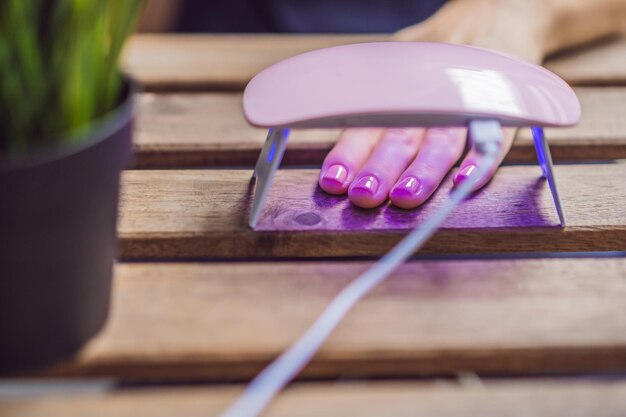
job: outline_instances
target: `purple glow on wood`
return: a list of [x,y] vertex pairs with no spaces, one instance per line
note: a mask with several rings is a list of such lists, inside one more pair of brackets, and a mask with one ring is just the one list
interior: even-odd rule
[[[346,196],[335,196],[327,194],[318,187],[315,178],[311,177],[307,195],[302,195],[305,187],[302,183],[298,184],[297,190],[299,195],[295,195],[293,186],[289,185],[289,176],[279,171],[269,196],[267,204],[256,227],[256,231],[296,231],[303,230],[354,231],[370,230],[374,231],[397,230],[411,230],[441,206],[451,190],[452,183],[449,177],[431,199],[420,208],[412,210],[404,210],[387,203],[373,209],[362,209],[353,205]],[[538,227],[559,227],[559,222],[547,183],[541,176],[541,172],[538,166],[535,176],[521,176],[506,172],[500,172],[488,186],[475,194],[461,205],[444,223],[443,229],[527,228]]]

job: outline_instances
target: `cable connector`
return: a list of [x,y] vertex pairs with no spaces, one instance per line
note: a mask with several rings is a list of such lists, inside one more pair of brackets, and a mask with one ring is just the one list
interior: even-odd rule
[[482,156],[490,155],[497,156],[502,146],[503,140],[502,127],[499,121],[491,119],[471,120],[468,125],[468,137],[477,152]]

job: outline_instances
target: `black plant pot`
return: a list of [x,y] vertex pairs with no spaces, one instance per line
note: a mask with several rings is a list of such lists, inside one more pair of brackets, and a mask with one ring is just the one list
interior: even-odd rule
[[86,137],[74,146],[34,155],[18,163],[0,160],[0,374],[14,373],[52,364],[71,355],[101,329],[108,315],[113,262],[117,251],[116,224],[121,170],[127,165],[132,151],[132,86],[127,81],[118,108],[97,122]]

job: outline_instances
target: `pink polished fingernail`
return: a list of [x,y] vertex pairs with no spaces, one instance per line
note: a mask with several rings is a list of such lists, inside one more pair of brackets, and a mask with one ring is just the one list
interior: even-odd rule
[[344,183],[347,178],[348,173],[346,168],[340,164],[335,164],[328,167],[322,176],[322,180],[326,185],[333,186],[340,186]]
[[376,177],[370,175],[362,177],[355,182],[352,186],[350,191],[352,195],[358,194],[370,196],[374,195],[378,189],[379,183]]
[[419,179],[415,177],[406,177],[395,185],[390,194],[391,198],[402,198],[411,197],[418,193],[421,183]]
[[453,181],[455,185],[457,185],[461,183],[471,176],[475,171],[477,168],[475,165],[471,164],[464,167],[458,171],[454,177]]

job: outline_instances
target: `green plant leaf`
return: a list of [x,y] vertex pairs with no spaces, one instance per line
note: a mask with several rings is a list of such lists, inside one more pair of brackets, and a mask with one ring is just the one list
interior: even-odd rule
[[0,129],[0,157],[19,158],[40,147],[59,146],[75,141],[91,128],[92,123],[115,107],[119,100],[121,81],[119,59],[125,41],[133,30],[143,5],[144,0],[0,0]]

